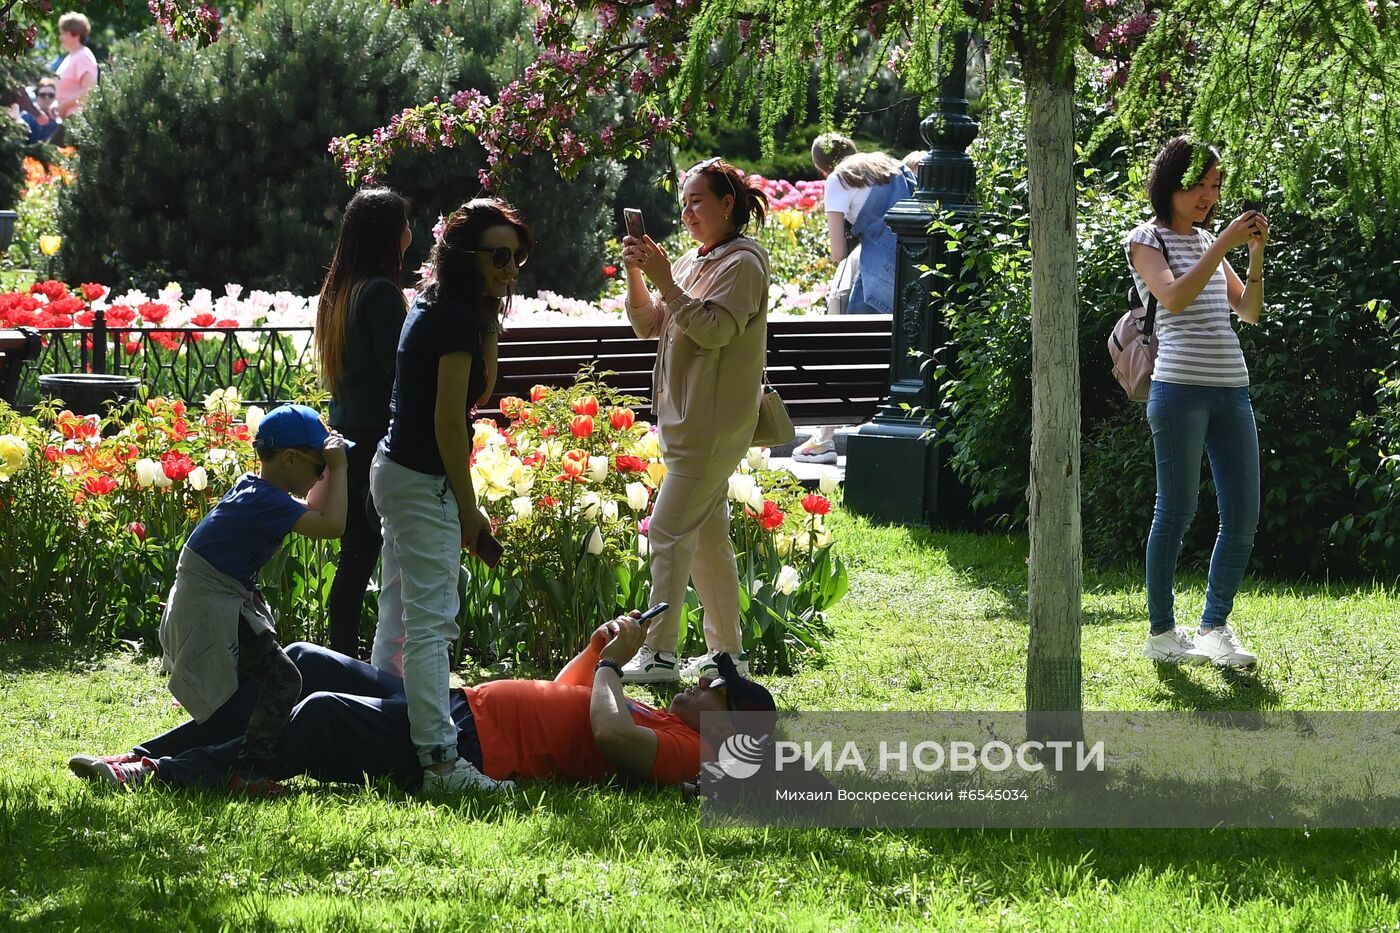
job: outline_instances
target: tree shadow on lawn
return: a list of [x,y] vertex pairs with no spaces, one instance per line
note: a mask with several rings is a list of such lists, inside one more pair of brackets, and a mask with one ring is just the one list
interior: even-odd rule
[[8,673],[79,673],[90,672],[114,657],[138,662],[147,660],[149,656],[123,645],[119,647],[69,644],[50,642],[15,641],[0,644],[0,669]]
[[[1388,869],[1400,840],[1400,830],[1204,829],[974,829],[712,828],[697,825],[688,813],[668,832],[663,826],[675,809],[658,799],[659,813],[638,812],[632,819],[619,819],[619,807],[626,814],[628,801],[589,804],[584,796],[575,798],[579,805],[542,824],[538,847],[544,851],[615,858],[620,851],[649,851],[652,858],[670,858],[680,865],[695,859],[698,845],[709,859],[732,863],[738,873],[761,868],[792,877],[828,866],[860,881],[861,902],[846,905],[860,910],[866,892],[893,894],[915,876],[922,879],[957,878],[958,893],[978,892],[977,903],[997,897],[1033,901],[1069,893],[1096,878],[1116,887],[1140,884],[1144,877],[1169,875],[1184,894],[1215,878],[1223,884],[1210,889],[1232,905],[1258,899],[1290,903],[1351,888],[1376,897],[1400,897],[1400,881]],[[591,790],[593,796],[627,793],[615,790]],[[1285,891],[1279,883],[1282,877],[1294,881]],[[1190,791],[1183,791],[1182,805],[1189,805]]]

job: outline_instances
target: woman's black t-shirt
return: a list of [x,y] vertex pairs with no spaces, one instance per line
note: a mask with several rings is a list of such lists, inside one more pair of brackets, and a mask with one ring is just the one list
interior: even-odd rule
[[470,409],[486,387],[481,327],[473,310],[468,303],[419,295],[410,308],[399,339],[389,430],[384,442],[386,453],[396,464],[430,475],[447,475],[436,440],[434,419],[440,359],[444,355],[461,352],[472,354],[467,406],[462,415],[470,430]]

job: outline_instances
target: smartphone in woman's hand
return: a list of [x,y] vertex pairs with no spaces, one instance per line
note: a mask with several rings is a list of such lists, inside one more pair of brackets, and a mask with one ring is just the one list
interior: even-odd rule
[[623,213],[625,227],[627,235],[639,239],[643,239],[646,235],[642,213],[638,208],[624,208]]

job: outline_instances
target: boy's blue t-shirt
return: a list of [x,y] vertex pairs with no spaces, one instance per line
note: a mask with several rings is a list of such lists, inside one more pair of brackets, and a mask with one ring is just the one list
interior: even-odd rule
[[255,588],[258,574],[264,565],[275,555],[283,540],[308,509],[285,491],[251,473],[243,476],[200,522],[185,545],[219,570],[251,589]]

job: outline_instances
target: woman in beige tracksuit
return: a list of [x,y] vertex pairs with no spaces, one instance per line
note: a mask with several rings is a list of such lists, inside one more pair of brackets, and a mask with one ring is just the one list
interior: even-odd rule
[[[645,645],[623,671],[624,682],[658,682],[717,674],[715,654],[730,653],[742,675],[748,673],[740,624],[737,564],[729,537],[728,480],[750,445],[757,420],[766,352],[766,326],[769,260],[762,247],[741,233],[751,221],[761,226],[767,211],[766,199],[737,169],[715,158],[688,172],[682,194],[682,221],[700,245],[673,264],[651,237],[625,237],[623,257],[628,279],[627,312],[638,337],[659,337],[653,403],[667,475],[660,489],[649,525],[653,605],[665,601],[671,606],[651,627]],[[707,652],[681,666],[675,656],[687,583],[692,577],[703,606]]]

